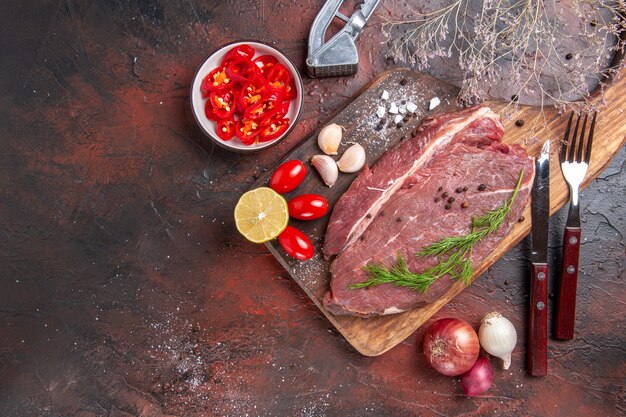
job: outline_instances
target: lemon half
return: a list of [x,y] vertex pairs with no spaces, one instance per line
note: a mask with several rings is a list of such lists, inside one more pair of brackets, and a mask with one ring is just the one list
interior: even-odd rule
[[234,217],[238,231],[248,240],[255,243],[264,243],[277,237],[285,229],[288,224],[289,218],[287,202],[282,196],[270,188],[266,187],[261,187],[249,191],[243,194],[240,198],[234,210]]

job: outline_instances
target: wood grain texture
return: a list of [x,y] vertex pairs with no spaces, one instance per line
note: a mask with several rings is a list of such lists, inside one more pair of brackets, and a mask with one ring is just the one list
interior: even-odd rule
[[[426,114],[429,100],[434,97],[440,97],[442,104],[435,109],[435,113],[455,111],[457,88],[425,74],[405,69],[387,71],[366,87],[350,104],[321,126],[331,123],[344,125],[345,131],[339,154],[346,148],[346,143],[358,142],[366,148],[370,165],[388,148],[408,137]],[[380,355],[404,340],[465,288],[463,283],[457,282],[438,300],[426,306],[400,314],[366,319],[346,316],[334,316],[323,308],[321,299],[329,287],[328,263],[321,258],[321,246],[328,218],[312,222],[291,222],[310,236],[316,250],[316,256],[305,264],[289,258],[274,240],[265,244],[268,248],[335,327],[357,351],[366,356]],[[567,119],[558,114],[556,109],[514,105],[489,100],[485,104],[501,115],[505,130],[504,143],[523,145],[531,155],[538,155],[544,140],[551,140],[550,186],[551,190],[551,215],[566,203],[570,192],[560,172],[558,154]],[[605,93],[606,107],[601,108],[598,116],[592,156],[583,187],[599,174],[622,147],[626,138],[626,125],[610,121],[620,120],[625,102],[626,79],[620,76]],[[391,93],[391,101],[411,100],[418,105],[417,117],[404,122],[401,128],[389,127],[389,120],[380,131],[375,113],[378,105],[384,104],[380,98],[383,89]],[[475,269],[472,281],[483,273],[504,254],[528,234],[531,226],[530,205],[525,209],[524,220],[516,224],[509,234],[489,256]],[[309,174],[302,185],[286,197],[312,192],[324,195],[332,207],[357,174],[341,175],[336,185],[330,189],[324,186],[317,174]],[[319,153],[315,133],[281,160],[297,159],[307,162],[314,155]],[[254,183],[253,187],[267,184],[271,170]],[[523,127],[516,124],[519,119],[524,121]]]

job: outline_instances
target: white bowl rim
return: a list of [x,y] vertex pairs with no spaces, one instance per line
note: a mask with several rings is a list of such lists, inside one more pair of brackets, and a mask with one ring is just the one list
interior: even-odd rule
[[[190,88],[190,103],[195,121],[204,133],[216,144],[222,148],[236,152],[245,153],[251,153],[267,149],[278,143],[290,134],[298,122],[301,115],[304,99],[304,87],[301,75],[294,63],[279,48],[264,42],[256,40],[238,40],[222,45],[207,56],[201,63],[193,76]],[[295,116],[291,118],[289,128],[279,137],[271,141],[263,143],[258,143],[251,145],[242,145],[236,137],[228,141],[224,141],[213,135],[204,124],[206,122],[200,118],[207,118],[204,115],[204,101],[202,101],[202,115],[197,114],[199,111],[194,102],[194,91],[199,88],[200,72],[207,63],[213,57],[227,48],[231,48],[241,44],[248,44],[252,46],[258,45],[264,48],[268,48],[275,52],[280,61],[284,61],[292,74],[297,76],[296,89],[297,93],[295,111]]]

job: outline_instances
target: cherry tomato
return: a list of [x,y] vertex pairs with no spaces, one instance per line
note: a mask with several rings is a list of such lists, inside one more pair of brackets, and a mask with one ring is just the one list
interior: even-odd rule
[[303,181],[306,175],[306,167],[300,160],[289,160],[279,166],[272,175],[270,181],[270,186],[272,189],[280,194],[284,194],[293,190]]
[[252,82],[262,77],[261,72],[257,66],[253,62],[249,60],[240,59],[231,62],[227,65],[225,70],[228,77],[234,82],[243,83],[247,83]]
[[226,90],[222,91],[214,91],[210,93],[209,98],[213,111],[218,118],[222,119],[231,117],[234,113],[236,105],[236,96],[234,90]]
[[288,203],[289,215],[294,218],[301,220],[310,220],[317,219],[324,216],[328,210],[328,202],[323,196],[314,194],[303,194],[291,199]]
[[279,243],[289,255],[299,260],[309,260],[313,255],[314,251],[311,242],[307,236],[296,228],[289,226],[287,226],[285,230],[278,236]]
[[224,67],[221,66],[211,71],[203,80],[201,87],[201,91],[204,97],[208,96],[210,92],[215,91],[220,91],[225,89],[232,85],[232,81],[227,75]]
[[273,88],[281,90],[285,89],[289,85],[291,81],[291,77],[288,69],[284,65],[277,63],[272,67],[267,75],[266,79],[268,84]]
[[253,61],[259,68],[264,75],[276,64],[278,63],[278,59],[271,55],[261,55],[253,60]]
[[235,47],[229,50],[225,55],[222,61],[221,66],[227,66],[231,62],[238,60],[245,59],[250,60],[254,57],[256,50],[251,46],[246,44],[242,44]]
[[219,138],[225,141],[232,139],[235,133],[235,122],[232,116],[226,119],[218,119],[216,127],[216,132]]
[[260,125],[255,121],[247,119],[240,117],[236,123],[235,130],[235,134],[240,140],[243,144],[248,145],[253,144],[256,140],[257,135],[260,133]]
[[281,116],[279,117],[271,117],[268,119],[264,120],[261,126],[261,131],[259,135],[259,142],[267,142],[275,139],[280,136],[288,129],[289,125],[289,119]]

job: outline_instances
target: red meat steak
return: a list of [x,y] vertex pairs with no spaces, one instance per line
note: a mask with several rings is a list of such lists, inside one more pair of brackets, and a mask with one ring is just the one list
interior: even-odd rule
[[327,259],[336,254],[343,248],[355,241],[368,226],[384,204],[400,187],[406,178],[428,164],[438,152],[452,142],[462,140],[468,143],[473,141],[500,140],[503,134],[503,129],[496,114],[486,107],[474,107],[459,112],[437,116],[425,120],[419,128],[417,136],[404,142],[381,156],[372,169],[365,169],[353,182],[349,188],[335,205],[327,228],[323,251]]
[[[398,253],[406,259],[409,270],[419,272],[436,265],[434,257],[421,258],[414,255],[421,249],[445,237],[469,234],[472,219],[498,207],[511,196],[521,172],[524,171],[521,187],[510,211],[498,231],[478,242],[471,255],[472,266],[477,266],[497,245],[506,235],[522,213],[528,201],[534,176],[534,162],[522,147],[504,145],[499,142],[503,132],[496,115],[486,108],[474,108],[454,114],[431,119],[424,123],[420,133],[412,139],[413,145],[403,144],[387,152],[371,171],[361,174],[370,177],[373,173],[394,171],[396,165],[391,164],[383,168],[380,163],[402,159],[417,160],[428,154],[427,159],[403,178],[400,186],[395,188],[376,209],[376,213],[356,238],[352,238],[331,264],[331,289],[325,296],[323,301],[326,308],[334,314],[369,316],[397,313],[427,304],[437,299],[454,283],[448,276],[441,277],[424,293],[390,284],[361,289],[348,289],[349,285],[367,280],[367,272],[362,268],[369,263],[381,263],[391,268]],[[448,139],[440,139],[450,128],[446,126],[447,119],[460,124],[459,115],[471,118],[471,122],[465,124]],[[467,186],[467,191],[457,194],[456,190]],[[448,198],[441,199],[443,192],[448,193]],[[449,197],[454,197],[454,201],[448,204]],[[406,167],[404,161],[397,166]],[[327,233],[333,233],[329,226]]]

